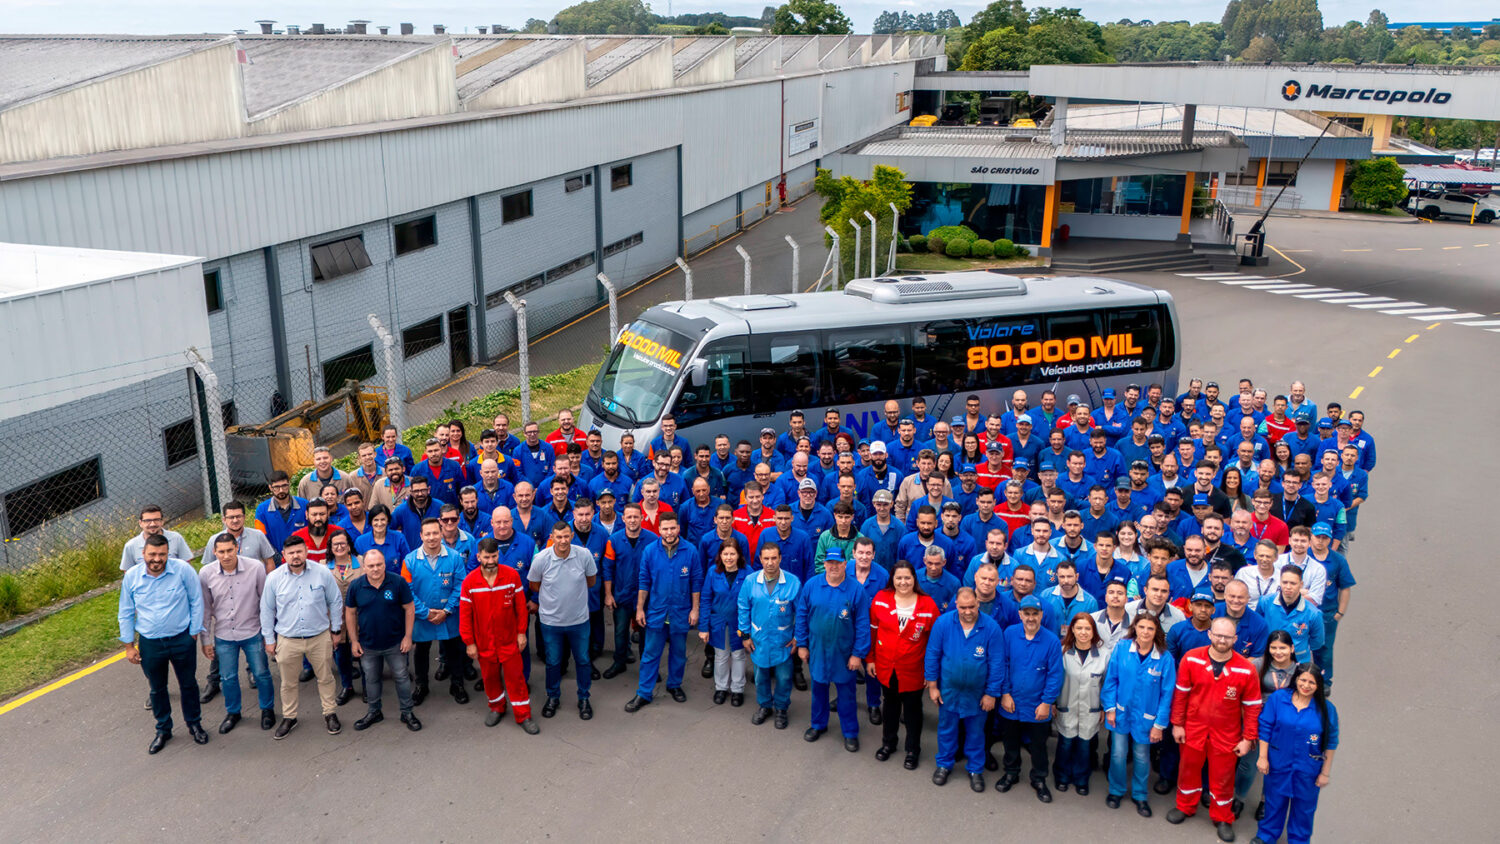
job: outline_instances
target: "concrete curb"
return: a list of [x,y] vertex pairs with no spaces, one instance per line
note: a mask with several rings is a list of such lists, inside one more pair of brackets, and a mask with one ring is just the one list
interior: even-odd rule
[[117,581],[94,589],[80,595],[57,602],[24,615],[9,620],[0,625],[0,638],[5,638],[31,625],[80,603],[110,592],[118,591],[121,583]]

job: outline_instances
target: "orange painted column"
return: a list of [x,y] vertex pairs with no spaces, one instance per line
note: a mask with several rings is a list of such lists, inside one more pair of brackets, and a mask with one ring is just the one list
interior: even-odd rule
[[1040,247],[1046,249],[1052,248],[1053,233],[1057,223],[1057,206],[1059,187],[1059,183],[1055,182],[1046,186],[1043,226]]
[[1329,210],[1336,212],[1340,210],[1340,201],[1342,193],[1346,167],[1346,160],[1339,159],[1334,162],[1334,172],[1330,200]]
[[1261,205],[1263,191],[1266,179],[1268,167],[1268,160],[1263,158],[1259,163],[1254,204],[1258,207]]
[[1180,233],[1184,235],[1190,234],[1190,224],[1193,210],[1192,206],[1196,175],[1193,171],[1186,173],[1181,220]]

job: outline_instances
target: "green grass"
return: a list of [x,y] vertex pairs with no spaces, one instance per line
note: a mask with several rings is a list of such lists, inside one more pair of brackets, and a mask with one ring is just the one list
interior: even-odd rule
[[1378,209],[1352,208],[1342,209],[1342,213],[1347,213],[1377,216],[1388,216],[1401,217],[1410,216],[1407,212],[1399,208],[1391,207],[1392,208]]
[[121,647],[118,637],[118,592],[109,592],[79,603],[0,640],[0,701],[6,700],[48,681],[68,671],[88,664]]
[[120,549],[131,534],[108,535],[93,532],[81,547],[61,550],[47,556],[44,562],[18,570],[0,573],[0,621],[5,621],[116,581],[119,577]]
[[1006,259],[984,259],[956,258],[928,252],[921,253],[898,253],[896,265],[898,269],[929,271],[956,271],[994,268],[1043,266],[1042,259],[1031,256]]

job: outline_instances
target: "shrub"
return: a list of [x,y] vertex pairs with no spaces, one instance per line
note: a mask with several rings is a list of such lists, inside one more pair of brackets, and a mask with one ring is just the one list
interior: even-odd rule
[[968,257],[970,253],[970,241],[959,239],[947,243],[945,249],[945,254],[950,257],[961,258]]
[[970,227],[960,225],[950,225],[936,228],[928,233],[929,238],[936,236],[940,237],[946,242],[957,240],[963,240],[971,243],[979,237]]
[[1004,259],[1016,256],[1016,248],[1012,240],[1002,238],[995,241],[993,247],[995,257]]
[[946,241],[941,237],[934,234],[927,237],[927,247],[929,251],[935,254],[945,254]]
[[1031,254],[1028,248],[1023,246],[1017,246],[1015,249],[1015,253],[1017,257],[1027,257]]
[[978,239],[973,242],[970,247],[970,253],[972,257],[984,259],[992,257],[994,253],[994,246],[991,241],[983,239]]
[[927,250],[927,238],[923,235],[915,235],[908,239],[909,251],[914,252],[921,252]]
[[907,240],[903,238],[898,238],[896,242],[896,251],[899,253],[905,253],[910,252],[910,246]]

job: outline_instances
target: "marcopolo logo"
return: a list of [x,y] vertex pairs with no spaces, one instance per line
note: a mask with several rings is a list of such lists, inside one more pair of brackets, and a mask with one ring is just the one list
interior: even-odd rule
[[[1451,93],[1438,91],[1434,88],[1410,91],[1381,88],[1343,88],[1330,85],[1312,84],[1306,87],[1305,96],[1309,99],[1344,100],[1357,100],[1396,103],[1402,102],[1444,104],[1451,100]],[[1296,80],[1287,80],[1280,88],[1281,97],[1288,102],[1295,101],[1304,96],[1303,85]]]

